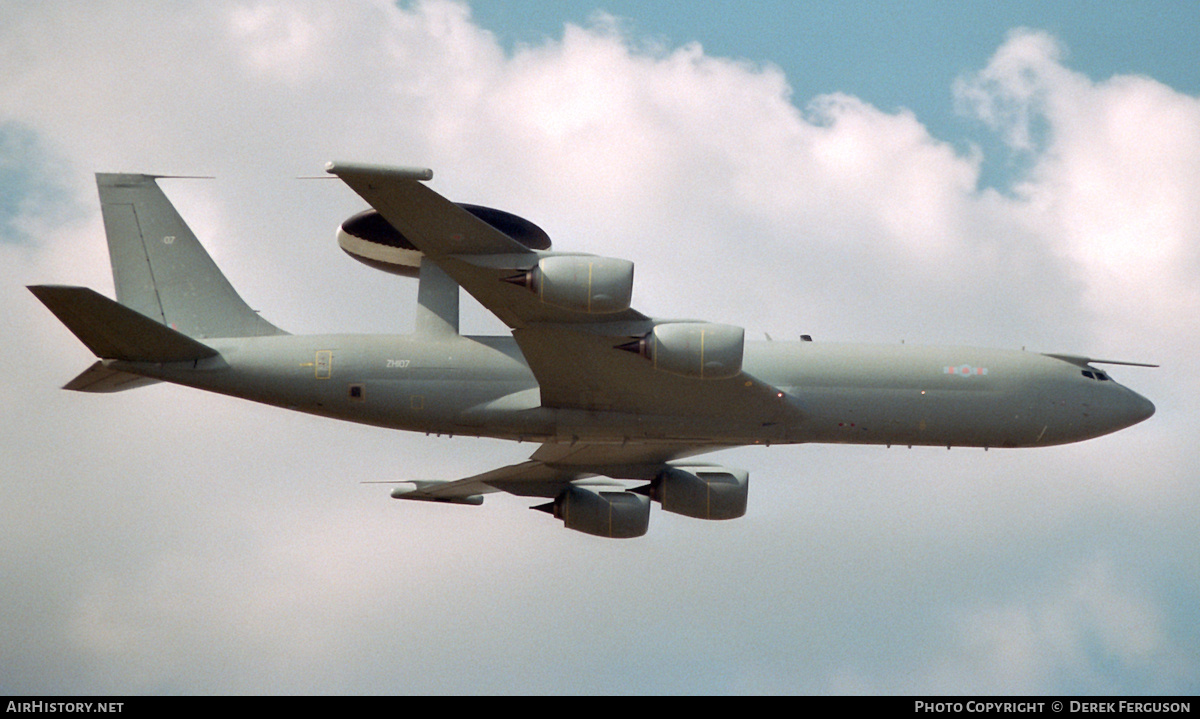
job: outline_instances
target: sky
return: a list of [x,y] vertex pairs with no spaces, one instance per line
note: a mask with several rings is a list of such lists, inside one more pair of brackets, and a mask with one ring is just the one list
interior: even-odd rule
[[[6,3],[0,28],[0,292],[8,370],[0,381],[0,694],[450,693],[1193,694],[1200,692],[1199,379],[1190,369],[1200,337],[1200,8],[1193,3],[757,3],[507,2],[209,2]],[[1026,450],[797,446],[728,450],[710,458],[751,472],[750,510],[736,522],[705,522],[654,511],[646,537],[612,542],[569,531],[522,499],[492,494],[481,508],[395,502],[370,481],[462,477],[525,459],[532,446],[366,428],[164,385],[107,396],[58,389],[94,359],[24,288],[35,283],[78,284],[113,293],[93,173],[120,171],[215,176],[208,180],[162,180],[162,186],[241,294],[270,321],[292,332],[408,332],[416,282],[370,270],[337,249],[334,228],[364,203],[338,181],[304,181],[333,159],[433,167],[432,188],[456,200],[499,207],[536,221],[561,249],[628,258],[637,264],[634,307],[654,317],[695,317],[747,327],[748,338],[979,345],[1158,363],[1161,368],[1112,367],[1112,376],[1156,402],[1158,414],[1133,428],[1081,444]],[[504,332],[480,307],[464,308],[464,331]]]

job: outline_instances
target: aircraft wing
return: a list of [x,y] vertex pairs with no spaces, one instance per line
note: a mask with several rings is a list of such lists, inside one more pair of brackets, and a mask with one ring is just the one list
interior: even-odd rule
[[[776,388],[742,372],[723,378],[699,378],[660,370],[644,357],[621,347],[646,336],[660,323],[630,308],[596,312],[550,302],[514,280],[548,257],[568,256],[564,253],[540,253],[529,249],[422,184],[433,177],[430,170],[330,162],[326,170],[343,180],[420,250],[510,328],[540,386],[541,402],[546,407],[629,413],[659,417],[707,417],[736,438],[740,427],[748,435],[761,436],[762,425],[782,425],[799,417],[797,405]],[[592,279],[590,268],[585,280],[590,290]],[[672,437],[667,426],[662,439]]]
[[654,322],[648,321],[639,327],[623,328],[610,325],[535,325],[513,330],[513,335],[539,382],[543,406],[585,409],[591,411],[631,412],[646,416],[673,416],[708,417],[728,428],[766,421],[778,425],[798,417],[798,409],[782,392],[744,372],[724,379],[699,379],[658,370],[644,358],[618,348],[619,344],[652,328]]
[[[580,442],[568,444],[545,443],[525,462],[503,467],[460,480],[400,482],[392,497],[403,499],[463,504],[481,504],[483,494],[503,491],[517,496],[555,498],[571,481],[588,480],[588,484],[619,484],[612,479],[651,481],[666,462],[724,448],[715,446],[699,448],[678,443],[616,445]],[[593,480],[588,478],[604,476]]]
[[[543,303],[533,292],[502,280],[537,264],[540,256],[421,183],[432,178],[432,170],[417,168],[393,168],[359,164],[331,163],[325,169],[341,179],[363,198],[428,258],[435,262],[460,285],[512,329],[543,322],[592,322],[594,316]],[[632,310],[605,316],[607,321],[646,320],[645,316]]]

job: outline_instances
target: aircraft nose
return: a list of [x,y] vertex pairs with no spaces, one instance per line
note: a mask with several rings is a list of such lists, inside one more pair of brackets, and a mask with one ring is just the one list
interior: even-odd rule
[[1132,391],[1136,406],[1134,423],[1140,422],[1152,416],[1156,410],[1155,405],[1148,399]]
[[1131,390],[1127,390],[1127,398],[1122,408],[1121,417],[1123,426],[1130,426],[1146,420],[1154,414],[1156,409],[1151,401]]

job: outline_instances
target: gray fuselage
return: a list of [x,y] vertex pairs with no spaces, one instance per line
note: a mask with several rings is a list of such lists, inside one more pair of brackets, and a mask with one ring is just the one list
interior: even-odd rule
[[548,442],[685,442],[716,446],[804,442],[992,447],[1033,447],[1073,442],[1113,432],[1149,417],[1155,409],[1147,399],[1085,366],[1034,352],[957,347],[839,344],[808,342],[750,342],[745,347],[744,372],[780,389],[802,420],[781,426],[769,421],[770,408],[764,407],[763,422],[731,428],[717,418],[543,408],[537,383],[512,337],[455,337],[432,341],[416,335],[291,335],[205,340],[221,355],[196,362],[158,364],[111,362],[114,369],[328,417],[403,430]]

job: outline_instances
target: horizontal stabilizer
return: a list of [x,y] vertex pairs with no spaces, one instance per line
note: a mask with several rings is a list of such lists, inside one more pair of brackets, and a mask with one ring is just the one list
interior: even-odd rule
[[87,288],[57,285],[29,286],[30,291],[57,316],[95,355],[101,358],[140,362],[173,362],[194,360],[218,355],[216,350]]
[[144,377],[113,369],[105,365],[104,361],[98,361],[67,384],[62,389],[93,393],[109,393],[133,389],[158,383],[159,380]]

